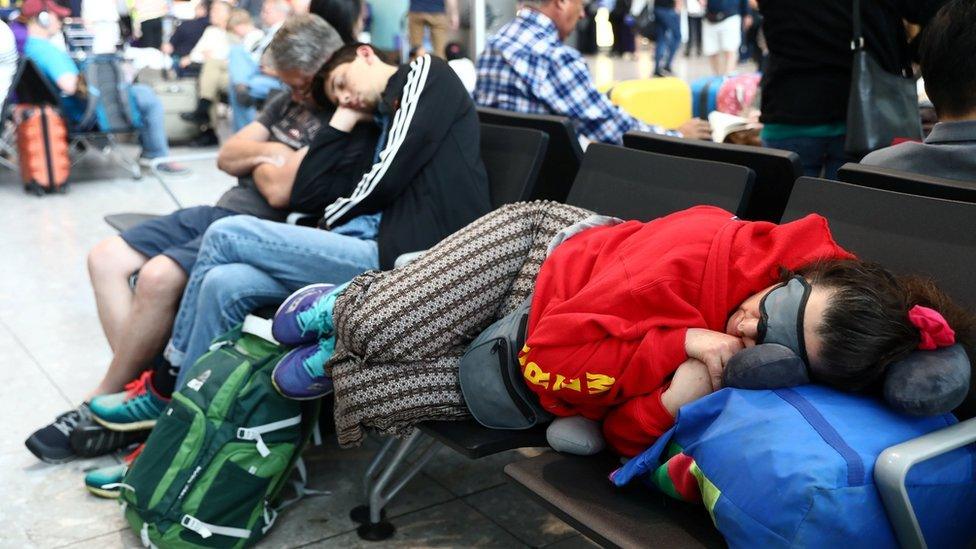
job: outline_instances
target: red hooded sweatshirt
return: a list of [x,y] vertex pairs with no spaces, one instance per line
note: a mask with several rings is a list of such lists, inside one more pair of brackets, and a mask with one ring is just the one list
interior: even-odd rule
[[854,258],[834,242],[824,218],[813,214],[788,224],[743,221],[717,207],[699,206],[645,223],[635,221],[587,230],[562,243],[545,261],[536,282],[529,322],[527,343],[520,356],[524,378],[546,409],[558,416],[582,415],[602,422],[608,444],[623,456],[638,455],[673,424],[674,419],[661,403],[661,395],[677,367],[686,360],[685,335],[688,328],[703,328],[723,333],[729,314],[748,298],[778,281],[781,267],[796,269],[823,258]]

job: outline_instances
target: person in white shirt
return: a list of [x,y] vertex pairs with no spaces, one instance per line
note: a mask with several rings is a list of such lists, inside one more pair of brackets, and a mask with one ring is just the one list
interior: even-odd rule
[[121,41],[120,14],[126,11],[124,0],[83,0],[81,7],[81,16],[87,30],[93,34],[92,54],[114,53],[117,49],[118,45]]
[[200,39],[188,55],[180,59],[179,66],[184,69],[195,63],[199,65],[210,59],[227,60],[230,46],[227,33],[227,25],[232,8],[228,2],[221,0],[213,3],[210,10],[210,24],[204,32]]
[[[180,118],[201,125],[201,132],[190,144],[195,147],[209,146],[218,144],[217,134],[214,130],[215,124],[211,107],[218,101],[221,90],[226,90],[230,84],[227,57],[210,57],[203,62],[199,74],[199,90],[197,106],[193,111],[182,113]],[[231,43],[249,49],[263,39],[264,33],[255,27],[247,10],[235,7],[230,13],[226,26],[226,39]]]

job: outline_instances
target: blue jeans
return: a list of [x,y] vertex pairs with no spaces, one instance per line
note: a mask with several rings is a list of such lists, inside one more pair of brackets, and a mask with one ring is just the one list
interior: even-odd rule
[[656,32],[655,65],[655,73],[665,69],[671,71],[672,61],[681,44],[680,16],[674,9],[664,8],[654,8]]
[[256,116],[256,109],[252,107],[247,107],[240,104],[237,97],[235,88],[239,83],[247,86],[251,97],[258,100],[265,99],[270,91],[283,89],[283,85],[279,79],[261,73],[260,68],[246,49],[239,45],[231,47],[228,56],[228,76],[230,84],[228,91],[228,96],[232,114],[232,121],[235,132],[239,130],[254,120]]
[[343,283],[368,270],[380,268],[376,241],[318,229],[283,224],[241,215],[222,219],[212,224],[204,235],[200,251],[183,296],[165,356],[170,363],[181,368],[176,387],[181,387],[187,371],[208,349],[213,339],[244,320],[247,314],[259,307],[278,304],[295,291],[314,282]]
[[169,156],[169,151],[164,122],[164,108],[159,98],[150,87],[140,84],[133,84],[130,91],[135,103],[134,107],[138,111],[138,115],[141,119],[141,127],[139,131],[139,137],[142,148],[141,156],[148,159]]
[[845,135],[831,137],[796,137],[781,139],[763,140],[763,146],[796,152],[800,158],[804,176],[821,177],[836,180],[838,169],[849,160],[844,150]]

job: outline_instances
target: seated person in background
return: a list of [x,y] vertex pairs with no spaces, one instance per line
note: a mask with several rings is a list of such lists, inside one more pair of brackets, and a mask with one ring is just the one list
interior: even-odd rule
[[127,4],[131,6],[133,25],[137,39],[134,45],[144,48],[161,48],[163,41],[163,21],[166,16],[170,15],[172,3],[170,0],[127,0]]
[[318,229],[271,223],[248,217],[222,220],[213,225],[204,236],[199,259],[191,275],[165,356],[181,370],[180,387],[189,368],[208,348],[212,339],[236,324],[257,307],[280,303],[290,293],[314,281],[341,284],[368,270],[391,269],[399,255],[428,248],[490,210],[488,180],[480,155],[480,128],[474,103],[452,70],[440,59],[424,55],[409,65],[394,66],[384,63],[369,44],[347,44],[323,67],[320,75],[328,101],[338,105],[329,127],[303,163],[299,175],[318,170],[321,159],[331,157],[331,141],[351,130],[359,122],[380,118],[384,137],[375,161],[356,185],[332,185],[327,191],[332,202],[326,207]]
[[173,57],[177,67],[177,74],[181,77],[186,76],[190,73],[178,67],[179,60],[188,56],[199,41],[210,23],[209,16],[211,0],[200,0],[194,7],[194,19],[183,21],[173,32],[168,42],[163,44],[161,50],[169,56]]
[[464,48],[459,42],[449,42],[445,48],[445,57],[448,61],[448,65],[455,71],[465,87],[469,92],[473,94],[476,86],[477,76],[477,71],[473,62],[467,56]]
[[204,62],[211,59],[226,60],[228,56],[229,44],[227,33],[227,25],[232,8],[231,4],[223,0],[218,0],[212,3],[209,13],[209,25],[188,55],[181,58],[178,63],[179,68],[185,71],[198,71]]
[[873,152],[864,157],[861,163],[956,180],[976,181],[976,60],[969,54],[976,46],[976,6],[967,0],[954,0],[943,6],[922,32],[919,47],[920,66],[925,85],[925,89],[939,116],[939,120],[923,143],[906,142]]
[[[180,115],[183,120],[201,125],[201,133],[190,142],[191,146],[198,147],[215,145],[219,142],[214,128],[217,120],[212,119],[212,107],[219,99],[220,92],[229,87],[228,64],[226,58],[208,58],[201,66],[199,80],[199,97],[196,109]],[[245,9],[233,8],[227,23],[229,39],[233,42],[249,49],[262,39],[265,34],[253,25],[250,15]]]
[[281,89],[282,83],[272,72],[264,59],[265,51],[284,22],[292,12],[290,4],[285,0],[265,0],[261,10],[261,23],[264,28],[265,35],[248,49],[242,44],[231,47],[228,54],[228,74],[229,80],[228,93],[232,116],[232,126],[235,131],[250,123],[256,115],[255,101],[265,99],[270,91]]
[[478,105],[518,112],[561,115],[571,119],[579,135],[587,140],[620,144],[625,132],[635,130],[702,139],[710,139],[711,132],[707,122],[699,119],[691,119],[674,131],[646,124],[630,116],[611,103],[607,96],[596,89],[584,60],[578,51],[562,42],[572,31],[583,16],[583,0],[526,0],[514,20],[488,38],[484,51],[477,59],[477,85],[474,98]]
[[256,45],[264,36],[264,32],[256,27],[250,14],[247,10],[240,8],[234,8],[231,13],[227,27],[231,44],[239,44],[249,49]]
[[[70,12],[66,8],[40,0],[30,0],[23,5],[22,14],[27,20],[28,38],[25,44],[24,55],[35,63],[40,70],[63,94],[63,112],[70,126],[79,123],[85,112],[86,100],[83,96],[78,68],[70,56],[51,42],[51,38],[61,31],[61,17]],[[134,84],[128,87],[133,107],[138,112],[142,125],[139,131],[139,138],[142,148],[139,164],[148,164],[152,159],[169,156],[168,142],[165,133],[163,105],[150,87],[144,85]],[[174,163],[165,163],[158,167],[161,173],[171,175],[189,175],[189,169]]]
[[[371,161],[379,131],[366,127],[350,133],[327,132],[331,156],[320,158],[313,177],[295,177],[308,148],[327,127],[333,112],[313,106],[304,92],[313,75],[302,72],[309,66],[318,66],[342,45],[336,32],[316,16],[297,17],[283,27],[270,50],[278,68],[295,91],[291,96],[283,94],[269,103],[257,120],[229,139],[221,149],[217,165],[224,171],[239,178],[238,185],[228,190],[214,206],[191,207],[141,224],[98,243],[88,256],[89,269],[102,326],[114,355],[106,374],[89,396],[118,392],[152,362],[167,340],[185,283],[195,263],[203,232],[213,221],[240,213],[282,222],[291,210],[318,212],[333,199],[325,193],[333,187],[351,189]],[[67,438],[76,425],[90,417],[87,403],[34,434],[26,445],[45,462],[74,458]],[[113,416],[161,411],[176,379],[161,361],[152,376],[141,376],[130,398],[118,403]],[[99,442],[109,452],[120,439],[106,438]],[[140,274],[133,290],[128,281],[135,272]],[[147,425],[149,417],[129,428]],[[111,400],[102,407],[114,407]]]
[[362,0],[321,0],[294,2],[266,0],[261,13],[262,23],[268,31],[264,41],[249,49],[241,48],[232,48],[230,56],[230,76],[231,84],[228,91],[233,117],[233,124],[235,128],[253,119],[255,103],[265,99],[270,92],[281,89],[281,84],[272,71],[262,59],[262,54],[266,46],[266,42],[280,24],[279,19],[286,17],[288,13],[313,14],[322,18],[338,32],[344,43],[354,42],[362,29],[362,19],[363,11]]

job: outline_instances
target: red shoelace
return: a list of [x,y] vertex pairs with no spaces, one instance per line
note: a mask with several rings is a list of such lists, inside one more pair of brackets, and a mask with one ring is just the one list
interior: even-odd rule
[[138,445],[134,450],[127,455],[123,457],[123,461],[127,464],[131,465],[131,464],[141,453],[145,446],[144,442]]
[[136,379],[126,384],[124,388],[126,391],[126,400],[130,399],[140,394],[144,393],[147,389],[146,387],[152,376],[152,370],[146,370]]

